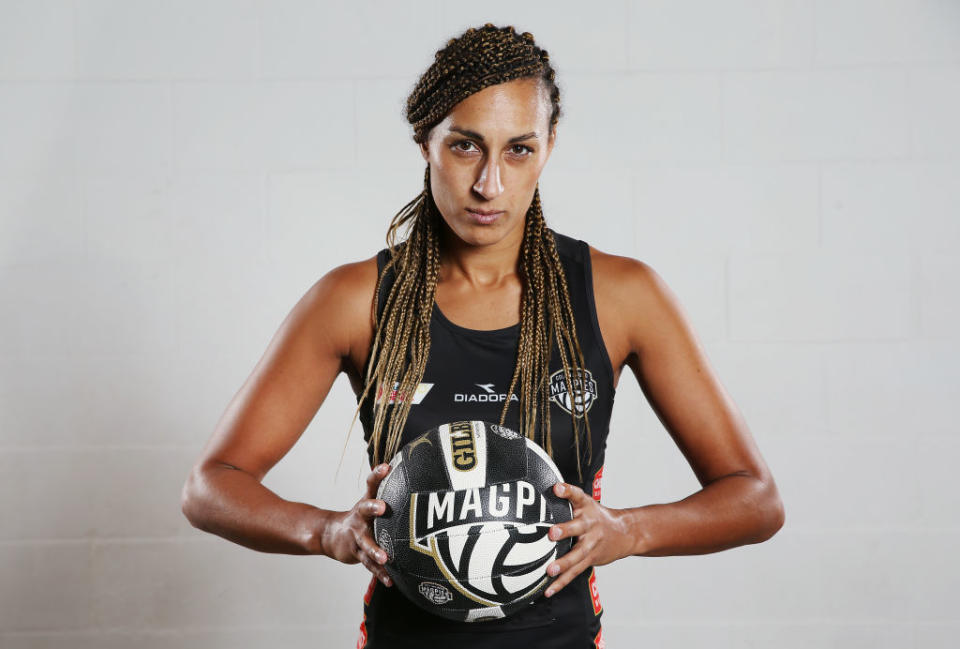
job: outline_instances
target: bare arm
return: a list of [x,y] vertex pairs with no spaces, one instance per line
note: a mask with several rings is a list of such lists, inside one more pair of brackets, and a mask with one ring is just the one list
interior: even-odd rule
[[367,261],[336,267],[316,282],[303,296],[286,317],[256,367],[230,403],[183,487],[181,509],[193,526],[258,551],[294,554],[331,554],[324,542],[324,533],[340,513],[281,498],[261,483],[265,475],[294,445],[320,407],[349,356],[351,345],[359,344],[368,325],[376,266]]
[[772,476],[761,455],[741,413],[716,376],[676,296],[654,270],[642,262],[627,258],[618,258],[623,281],[617,283],[619,293],[616,300],[631,327],[629,364],[650,404],[693,469],[703,489],[674,503],[648,505],[622,510],[623,519],[635,542],[628,555],[659,556],[709,553],[766,540],[784,525],[784,508]]

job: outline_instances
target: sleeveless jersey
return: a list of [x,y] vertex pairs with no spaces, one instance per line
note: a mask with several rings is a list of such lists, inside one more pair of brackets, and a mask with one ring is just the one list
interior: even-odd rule
[[[387,587],[372,575],[364,598],[358,649],[455,646],[459,649],[511,646],[581,649],[602,647],[601,607],[594,570],[591,566],[551,597],[539,596],[535,603],[506,618],[471,623],[453,621],[428,613],[406,599],[395,586]],[[565,481],[580,487],[598,501],[609,422],[615,395],[612,366],[601,335],[595,307],[589,249],[586,243],[548,229],[555,239],[565,274],[586,371],[584,400],[579,409],[567,391],[557,344],[554,340],[550,363],[550,403],[553,458]],[[481,419],[498,423],[514,370],[520,323],[498,330],[471,330],[449,321],[434,302],[430,326],[431,342],[423,378],[414,397],[401,437],[400,447],[431,428],[456,420]],[[580,418],[582,482],[578,477],[570,408],[587,411],[591,427],[592,460],[587,463],[586,427]],[[374,394],[368,394],[359,415],[368,443],[372,432]],[[519,431],[519,395],[514,394],[504,425]],[[394,278],[392,268],[382,283],[377,314],[381,314]],[[378,270],[382,270],[390,255],[386,247],[377,254]],[[381,437],[380,458],[384,463],[385,436]],[[373,448],[368,445],[368,456],[373,467]]]

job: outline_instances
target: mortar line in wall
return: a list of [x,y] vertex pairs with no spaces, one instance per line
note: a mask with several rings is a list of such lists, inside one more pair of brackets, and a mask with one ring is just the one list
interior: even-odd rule
[[[159,543],[179,544],[188,543],[201,543],[219,546],[223,542],[221,538],[202,536],[190,536],[126,537],[122,536],[106,537],[83,537],[59,539],[47,538],[0,539],[0,547],[92,545],[105,546],[111,545]],[[960,534],[960,526],[939,526],[904,528],[900,526],[849,526],[847,527],[791,527],[788,533],[810,536],[861,534],[911,536],[924,536],[950,534]]]
[[817,195],[817,247],[822,250],[823,244],[823,197],[822,193],[823,177],[823,164],[819,162],[815,164],[817,174],[816,179],[817,183],[816,187]]
[[730,276],[731,254],[729,251],[724,255],[723,266],[724,316],[725,329],[724,334],[724,342],[730,342],[732,333],[731,322],[731,303]]
[[49,546],[66,545],[106,545],[129,544],[161,543],[203,543],[220,544],[224,540],[219,537],[203,535],[193,536],[158,536],[154,537],[134,536],[92,536],[69,538],[46,538],[0,539],[0,546],[14,547],[29,545],[45,545]]
[[352,79],[351,83],[352,109],[352,114],[351,119],[352,123],[353,145],[353,164],[355,169],[359,165],[360,161],[358,138],[358,104],[359,84],[357,79]]
[[953,622],[920,621],[909,619],[892,619],[888,616],[873,618],[861,618],[857,619],[809,616],[803,617],[751,619],[747,618],[737,620],[721,619],[710,619],[660,618],[647,622],[640,622],[617,624],[610,624],[620,628],[689,626],[704,627],[731,626],[809,626],[827,624],[838,626],[874,626],[881,625],[890,627],[919,624],[957,624]]
[[157,445],[115,444],[97,444],[93,443],[82,445],[42,445],[24,446],[10,445],[0,446],[0,453],[9,453],[22,452],[27,453],[50,452],[75,452],[79,451],[86,452],[113,451],[121,450],[126,451],[196,451],[199,447],[195,444]]
[[261,630],[286,630],[291,629],[312,630],[338,629],[348,626],[353,627],[352,623],[348,625],[342,624],[320,624],[244,625],[200,626],[154,627],[148,626],[112,627],[91,627],[59,628],[46,630],[40,629],[32,629],[0,631],[0,639],[7,637],[66,636],[80,634],[94,636],[109,634],[143,634],[184,635],[214,631]]
[[[862,618],[804,617],[752,619],[712,619],[660,618],[646,622],[638,622],[610,625],[620,628],[697,627],[743,627],[818,626],[826,624],[837,627],[875,626],[892,627],[921,625],[926,626],[956,626],[957,622],[949,620],[934,620],[892,619],[888,616],[873,618]],[[61,628],[46,630],[37,629],[0,631],[0,638],[9,637],[62,636],[79,634],[90,635],[115,634],[143,634],[186,635],[222,631],[234,632],[238,630],[246,631],[291,629],[306,630],[340,629],[346,626],[354,627],[350,624],[336,624],[228,625],[219,626],[205,625],[196,625],[169,627],[138,626],[122,627],[79,627],[72,629]]]
[[623,10],[624,9],[623,31],[624,45],[624,69],[629,70],[631,66],[630,59],[629,45],[630,7],[630,0],[624,0]]
[[920,253],[914,251],[909,254],[909,273],[910,275],[909,282],[912,317],[910,325],[913,331],[913,335],[914,339],[923,341],[928,340],[924,337],[923,316],[922,283],[922,270],[923,260]]
[[726,79],[727,71],[721,70],[718,76],[718,93],[719,99],[718,104],[718,108],[720,123],[720,164],[726,164],[728,155],[727,137],[725,113],[725,107]]

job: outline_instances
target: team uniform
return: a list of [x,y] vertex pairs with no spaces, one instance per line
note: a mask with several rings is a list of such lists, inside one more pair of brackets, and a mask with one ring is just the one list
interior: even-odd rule
[[[395,586],[387,587],[372,575],[365,595],[357,649],[400,649],[428,646],[455,646],[459,649],[522,646],[526,649],[602,649],[601,611],[594,568],[588,568],[550,598],[541,595],[533,604],[506,618],[469,623],[450,620],[428,613],[407,599]],[[586,371],[584,377],[571,376],[572,381],[583,380],[586,394],[582,403],[574,403],[573,395],[567,393],[562,364],[555,341],[550,362],[550,409],[553,458],[565,481],[574,484],[600,501],[600,488],[608,428],[615,395],[612,365],[604,345],[596,315],[589,250],[585,242],[548,230],[554,236],[565,273]],[[412,399],[411,408],[401,438],[400,447],[429,429],[451,421],[477,419],[498,423],[514,369],[521,323],[498,330],[471,330],[452,323],[435,304],[430,325],[431,344],[423,378]],[[570,410],[589,415],[592,440],[592,459],[588,464],[586,448],[581,448],[582,481],[578,481],[576,452]],[[372,434],[373,398],[369,394],[359,414],[367,442]],[[504,425],[519,432],[519,397],[514,392]],[[378,300],[378,317],[382,311],[394,277],[392,271],[384,280]],[[390,255],[386,247],[377,254],[378,270],[382,270]],[[580,420],[582,446],[586,446],[586,428]],[[390,461],[383,456],[385,440],[381,438],[381,461]],[[367,451],[373,466],[373,448]]]

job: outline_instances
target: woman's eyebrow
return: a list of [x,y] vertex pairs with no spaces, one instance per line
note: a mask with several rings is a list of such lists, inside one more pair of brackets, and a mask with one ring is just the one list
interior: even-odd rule
[[[467,129],[463,129],[452,125],[449,130],[452,132],[456,132],[475,139],[482,142],[484,141],[484,137],[480,134],[474,131]],[[537,138],[536,132],[530,132],[525,134],[513,137],[507,142],[513,143],[522,141],[533,138]]]

